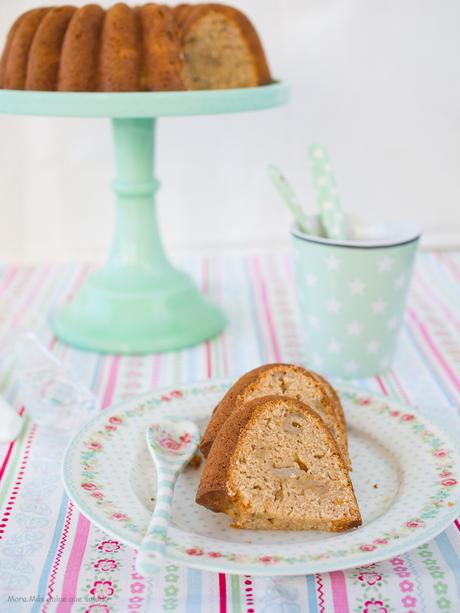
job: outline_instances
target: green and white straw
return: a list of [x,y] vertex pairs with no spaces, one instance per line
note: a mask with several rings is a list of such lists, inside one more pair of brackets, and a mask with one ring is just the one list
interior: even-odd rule
[[293,188],[277,167],[273,165],[269,165],[268,170],[272,180],[279,193],[293,214],[298,227],[300,231],[306,234],[313,234],[309,227],[307,217]]
[[320,210],[320,218],[327,238],[339,240],[345,240],[347,236],[345,221],[340,201],[338,195],[337,187],[334,175],[331,166],[329,156],[325,147],[318,145],[311,145],[309,148],[309,158],[312,177],[317,194]]

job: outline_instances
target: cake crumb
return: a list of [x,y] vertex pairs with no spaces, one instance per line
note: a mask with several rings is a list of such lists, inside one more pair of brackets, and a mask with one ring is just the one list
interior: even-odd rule
[[199,453],[195,453],[195,454],[191,459],[189,462],[188,466],[194,469],[198,469],[200,467],[202,460],[201,456]]
[[379,487],[378,483],[374,483],[373,486],[374,489],[378,489]]

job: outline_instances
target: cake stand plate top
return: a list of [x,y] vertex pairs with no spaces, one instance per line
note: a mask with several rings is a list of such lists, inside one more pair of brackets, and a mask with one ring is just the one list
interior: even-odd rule
[[288,83],[276,82],[272,84],[250,88],[215,90],[168,92],[100,93],[37,92],[33,91],[0,90],[0,113],[22,115],[77,117],[141,118],[217,114],[262,110],[281,106],[288,101],[290,90]]

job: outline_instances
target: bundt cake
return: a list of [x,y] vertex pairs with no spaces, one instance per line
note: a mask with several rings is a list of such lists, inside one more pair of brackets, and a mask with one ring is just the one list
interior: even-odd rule
[[268,364],[255,369],[245,374],[233,385],[215,409],[200,442],[200,449],[204,456],[207,456],[219,431],[232,413],[247,402],[256,398],[269,395],[277,395],[293,397],[303,402],[317,412],[331,432],[341,453],[347,468],[351,469],[351,463],[348,455],[346,426],[342,407],[339,398],[330,384],[317,374],[295,365],[285,364]]
[[0,89],[81,92],[98,92],[170,91],[253,87],[271,82],[270,73],[262,46],[256,31],[247,17],[235,8],[218,4],[180,5],[174,8],[152,3],[134,7],[120,3],[107,10],[93,3],[80,8],[69,6],[34,9],[20,16],[10,30],[0,62]]
[[319,415],[300,400],[284,396],[264,396],[250,401],[236,408],[221,427],[210,450],[199,484],[196,502],[215,512],[224,512],[231,517],[233,527],[250,529],[309,530],[342,531],[361,525],[362,520],[348,471],[335,440]]

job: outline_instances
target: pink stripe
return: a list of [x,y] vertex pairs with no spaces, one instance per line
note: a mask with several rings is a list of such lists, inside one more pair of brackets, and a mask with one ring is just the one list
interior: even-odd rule
[[91,267],[89,264],[83,267],[78,275],[74,285],[69,291],[65,297],[62,303],[66,303],[70,302],[79,290],[90,271]]
[[16,478],[13,482],[7,503],[5,507],[4,515],[0,520],[0,541],[4,538],[5,529],[7,524],[10,519],[12,510],[15,505],[24,477],[29,459],[31,447],[38,427],[34,424],[31,429],[25,446],[21,463]]
[[46,278],[50,269],[51,268],[47,267],[43,271],[39,276],[39,278],[24,302],[22,308],[14,316],[10,325],[13,329],[18,323],[20,319],[27,307],[29,307],[32,303],[36,293],[42,288],[44,279]]
[[[454,326],[459,333],[460,331],[460,323],[455,319],[453,314],[447,306],[438,298],[436,294],[431,288],[429,284],[427,283],[420,277],[418,281],[423,287],[424,292],[430,295],[432,299],[439,307],[443,312],[446,317]],[[424,302],[419,296],[418,299],[420,302]],[[427,304],[427,308],[429,308]]]
[[380,388],[384,395],[388,395],[388,392],[380,376],[376,376],[376,380]]
[[323,584],[321,574],[315,574],[315,578],[317,589],[318,605],[320,613],[324,613],[325,612],[324,601],[325,603]]
[[72,604],[71,600],[75,598],[76,590],[82,562],[86,547],[90,526],[90,522],[81,514],[79,514],[75,537],[68,561],[62,589],[62,595],[68,602],[60,601],[55,613],[65,613],[70,612],[72,608]]
[[409,404],[411,403],[410,399],[408,395],[404,389],[399,379],[394,371],[392,369],[391,374],[392,378],[393,377],[396,387],[398,390],[404,401],[408,403]]
[[16,266],[14,267],[9,267],[5,273],[2,278],[2,282],[0,287],[0,291],[3,292],[7,289],[13,280],[16,275],[18,271],[18,267]]
[[260,293],[268,327],[273,350],[275,361],[280,362],[282,361],[281,353],[270,306],[269,301],[267,288],[258,258],[254,257],[253,259],[256,278],[260,287]]
[[334,609],[337,613],[349,613],[348,600],[345,577],[343,572],[339,571],[334,571],[329,574],[331,583]]
[[[79,512],[79,518],[72,548],[68,560],[63,583],[62,593],[63,597],[67,598],[67,602],[60,601],[55,613],[67,613],[71,611],[72,605],[72,600],[75,599],[82,562],[88,539],[90,522]],[[102,408],[109,406],[112,401],[113,396],[116,385],[120,360],[120,356],[114,356],[113,358],[105,393],[102,402]]]
[[450,258],[447,254],[443,253],[435,253],[434,255],[449,269],[452,275],[456,280],[456,281],[460,283],[460,274],[457,269],[455,262],[451,262]]
[[219,595],[220,613],[227,613],[227,597],[226,578],[225,574],[219,573],[218,577],[219,579]]
[[[202,265],[202,276],[203,274],[202,289],[203,293],[208,294],[209,290],[209,264],[208,260],[204,257]],[[213,371],[212,366],[212,362],[211,341],[206,341],[205,344],[206,361],[207,373],[207,378],[211,380]]]
[[106,388],[102,401],[101,406],[103,409],[109,406],[112,400],[117,380],[120,362],[120,356],[114,356],[112,363]]
[[454,519],[454,523],[459,531],[460,533],[460,522],[456,519],[455,521]]
[[[9,444],[7,452],[1,467],[0,468],[0,483],[6,470],[8,464],[11,457],[12,451],[16,442],[17,441],[11,441]],[[19,415],[22,417],[24,413],[24,407],[22,407],[19,412]]]
[[[224,378],[228,376],[230,371],[229,366],[228,354],[227,343],[227,334],[225,330],[220,336],[221,346],[221,352],[223,363],[223,372]],[[222,303],[222,266],[219,266],[216,287],[216,294],[218,298],[219,303]]]
[[411,318],[414,322],[420,331],[427,344],[438,361],[458,391],[460,392],[460,381],[452,370],[446,362],[441,354],[435,346],[425,326],[421,323],[413,309],[409,309],[409,313]]
[[1,467],[0,468],[0,483],[6,470],[7,465],[11,456],[12,451],[15,443],[15,441],[13,441],[9,444],[7,452]]
[[[68,535],[70,529],[72,516],[74,507],[72,503],[69,503],[66,517],[62,534],[60,540],[57,552],[50,575],[48,586],[47,598],[51,603],[52,593],[53,595],[58,570],[67,541]],[[41,613],[45,613],[48,608],[48,603],[45,603]]]
[[158,385],[160,374],[161,356],[158,354],[154,356],[153,363],[152,376],[152,380],[151,384],[153,389],[155,389]]

